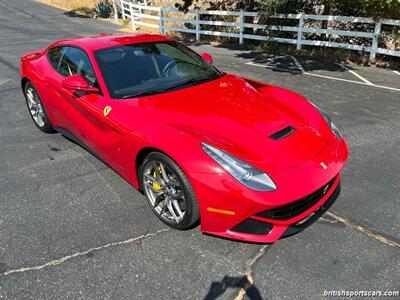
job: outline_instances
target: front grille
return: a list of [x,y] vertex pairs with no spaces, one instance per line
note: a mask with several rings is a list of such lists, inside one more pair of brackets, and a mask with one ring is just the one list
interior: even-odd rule
[[264,211],[256,214],[256,216],[270,219],[281,220],[285,220],[290,219],[297,216],[304,212],[318,202],[330,189],[332,185],[336,179],[336,176],[332,180],[322,187],[315,192],[305,197],[290,204],[273,209]]
[[290,236],[299,232],[303,230],[312,224],[316,221],[331,207],[338,197],[340,193],[341,187],[339,182],[334,190],[327,200],[315,211],[311,214],[311,217],[307,217],[301,221],[296,223],[296,224],[288,226],[286,230],[282,235],[280,238],[284,238]]

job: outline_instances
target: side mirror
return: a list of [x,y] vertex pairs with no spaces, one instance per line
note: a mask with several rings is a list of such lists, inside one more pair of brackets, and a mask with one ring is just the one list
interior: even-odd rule
[[72,90],[75,91],[81,91],[94,93],[99,92],[99,88],[91,87],[85,79],[80,75],[72,75],[62,80],[62,86],[66,89]]
[[211,55],[207,53],[204,53],[200,56],[209,63],[211,64],[213,63],[213,59]]

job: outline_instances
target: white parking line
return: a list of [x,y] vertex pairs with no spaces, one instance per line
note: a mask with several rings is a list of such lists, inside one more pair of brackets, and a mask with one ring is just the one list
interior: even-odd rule
[[305,72],[304,75],[306,75],[323,78],[339,81],[349,82],[352,83],[369,86],[379,88],[396,91],[399,91],[400,93],[400,89],[384,86],[372,84],[369,84],[362,82],[351,80],[340,78],[333,77],[317,74]]
[[294,62],[295,64],[301,72],[302,73],[306,73],[304,68],[303,67],[299,62],[294,56],[290,56]]
[[395,70],[393,70],[394,73],[398,75],[400,75],[400,72]]
[[369,86],[379,88],[391,90],[398,91],[400,92],[400,89],[384,86],[373,84],[368,84],[363,82],[339,78],[328,76],[317,74],[305,72],[306,73],[302,73],[305,75],[323,78],[339,81],[349,82],[352,83]]
[[[385,89],[389,90],[398,91],[400,92],[400,89],[384,86],[374,84],[369,82],[369,83],[352,80],[322,75],[318,74],[310,73],[306,71],[305,70],[295,57],[291,56],[292,59],[302,74],[306,75],[311,76],[328,79],[339,81],[347,82],[357,84],[368,86]],[[247,63],[246,64],[255,66],[257,67],[272,68],[274,67],[268,66],[268,67],[264,65],[252,63]],[[287,71],[290,69],[284,69]]]
[[[306,75],[323,78],[335,80],[340,81],[348,82],[358,84],[373,86],[377,86],[376,85],[372,84],[369,84],[362,82],[354,80],[347,79],[334,77],[318,74],[306,72],[305,71],[304,75]],[[399,90],[400,92],[400,89]]]
[[340,64],[337,64],[340,66],[345,70],[362,80],[364,82],[369,85],[374,85],[374,84],[363,77],[357,73],[355,71],[351,70],[344,65]]

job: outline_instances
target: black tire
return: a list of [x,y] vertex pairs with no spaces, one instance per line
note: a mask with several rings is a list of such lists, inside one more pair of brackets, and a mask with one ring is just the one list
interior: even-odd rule
[[[28,110],[29,113],[34,123],[42,132],[49,133],[54,133],[55,131],[48,116],[47,112],[44,106],[39,94],[36,89],[33,85],[32,82],[28,81],[25,85],[23,90]],[[30,89],[34,92],[37,98],[37,101],[39,101],[42,109],[43,111],[43,124],[38,124],[31,112],[29,105],[28,95],[27,94]]]
[[[176,229],[182,230],[190,228],[199,222],[200,216],[200,212],[197,198],[193,188],[187,177],[182,170],[171,158],[164,154],[159,152],[150,152],[145,158],[140,166],[138,170],[138,176],[140,184],[141,190],[144,194],[149,205],[153,211],[157,216],[162,221],[169,226]],[[160,162],[167,166],[167,168],[175,174],[182,188],[184,194],[184,198],[185,212],[183,219],[178,223],[170,222],[164,218],[160,216],[153,206],[144,189],[144,173],[147,167],[154,162]]]

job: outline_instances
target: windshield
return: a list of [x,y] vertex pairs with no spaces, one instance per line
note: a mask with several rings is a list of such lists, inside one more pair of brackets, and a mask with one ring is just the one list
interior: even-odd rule
[[112,98],[131,98],[141,96],[154,94],[182,88],[208,81],[221,77],[223,75],[218,70],[209,64],[198,55],[181,44],[174,42],[154,42],[150,43],[145,43],[119,46],[95,51],[95,57]]

